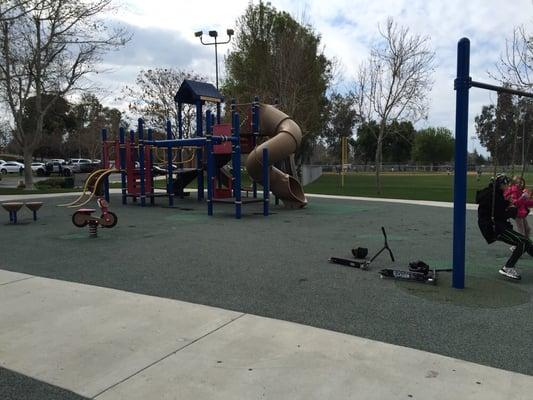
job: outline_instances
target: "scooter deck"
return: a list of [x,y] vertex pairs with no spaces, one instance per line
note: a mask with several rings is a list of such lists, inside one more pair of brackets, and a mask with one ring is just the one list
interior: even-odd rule
[[358,260],[348,259],[336,257],[329,257],[329,262],[333,263],[361,269],[365,270],[368,269],[369,263],[368,261],[364,260]]
[[436,284],[437,280],[437,273],[435,270],[431,270],[426,274],[418,272],[408,271],[404,270],[388,269],[382,269],[379,273],[382,278],[389,278],[401,280],[417,282],[422,283]]

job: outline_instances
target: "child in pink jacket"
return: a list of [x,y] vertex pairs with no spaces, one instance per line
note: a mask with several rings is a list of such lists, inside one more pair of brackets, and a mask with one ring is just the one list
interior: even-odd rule
[[526,183],[523,177],[519,176],[514,176],[511,184],[504,194],[504,197],[510,201],[517,207],[517,214],[515,221],[517,227],[517,231],[529,238],[530,232],[530,228],[527,220],[527,216],[529,213],[529,208],[533,206],[533,200],[531,197],[530,193],[525,187]]

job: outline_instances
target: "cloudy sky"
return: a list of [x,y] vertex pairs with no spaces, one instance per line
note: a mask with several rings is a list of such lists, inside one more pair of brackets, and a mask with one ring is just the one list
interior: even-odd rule
[[[531,33],[533,26],[533,0],[365,0],[270,0],[277,9],[287,11],[297,19],[309,22],[322,37],[322,44],[326,55],[337,58],[342,66],[342,79],[338,82],[339,90],[348,90],[358,65],[367,57],[369,46],[377,36],[377,23],[382,23],[390,16],[413,32],[429,36],[437,57],[437,66],[428,120],[416,126],[445,126],[453,131],[455,107],[453,84],[456,65],[456,48],[458,39],[467,36],[471,41],[471,76],[478,81],[493,82],[488,75],[505,47],[505,41],[512,36],[513,27],[525,23]],[[195,71],[213,79],[215,75],[213,46],[202,46],[194,35],[194,31],[215,29],[223,33],[228,28],[236,28],[235,22],[249,4],[248,0],[215,1],[211,0],[194,1],[174,0],[123,0],[117,13],[112,16],[133,33],[133,38],[123,50],[106,55],[105,64],[113,72],[97,75],[96,82],[107,90],[101,93],[103,102],[109,105],[118,105],[114,99],[124,85],[132,85],[138,72],[142,69],[158,67],[170,67]],[[471,92],[469,134],[474,135],[473,119],[484,104],[494,103],[497,96],[474,88]],[[224,75],[222,57],[231,47],[226,45],[219,48],[219,68]],[[481,149],[476,140],[470,139],[469,150]]]

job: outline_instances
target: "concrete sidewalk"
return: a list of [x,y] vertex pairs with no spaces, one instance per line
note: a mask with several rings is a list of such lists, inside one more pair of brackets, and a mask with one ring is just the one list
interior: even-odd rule
[[[396,199],[384,198],[362,197],[349,196],[327,195],[306,193],[306,196],[312,198],[336,199],[358,201],[369,201],[390,203],[419,205],[448,208],[453,208],[453,203],[449,202],[428,201],[422,200],[414,200]],[[69,196],[78,196],[82,194],[82,192],[69,192],[65,193],[40,194],[18,195],[0,195],[0,202],[7,201],[42,198],[51,198]],[[466,204],[466,210],[477,210],[477,204]],[[110,194],[120,194],[122,189],[110,189]],[[165,191],[161,189],[156,189],[155,193],[164,193]],[[184,190],[193,193],[197,190],[189,189]],[[262,191],[258,191],[258,196],[262,195]]]
[[527,399],[533,390],[533,377],[425,352],[293,323],[179,301],[16,273],[0,270],[0,366],[37,379],[70,390],[86,397],[100,399],[318,399]]

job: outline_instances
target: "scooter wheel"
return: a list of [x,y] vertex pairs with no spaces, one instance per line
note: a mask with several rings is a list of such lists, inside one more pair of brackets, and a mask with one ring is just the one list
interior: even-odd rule
[[101,218],[101,222],[100,225],[105,228],[110,228],[114,227],[117,223],[118,221],[118,217],[112,212],[107,212],[106,214],[102,214],[100,220]]
[[72,221],[75,226],[80,228],[86,226],[88,222],[87,215],[83,213],[79,212],[75,212],[72,216]]

